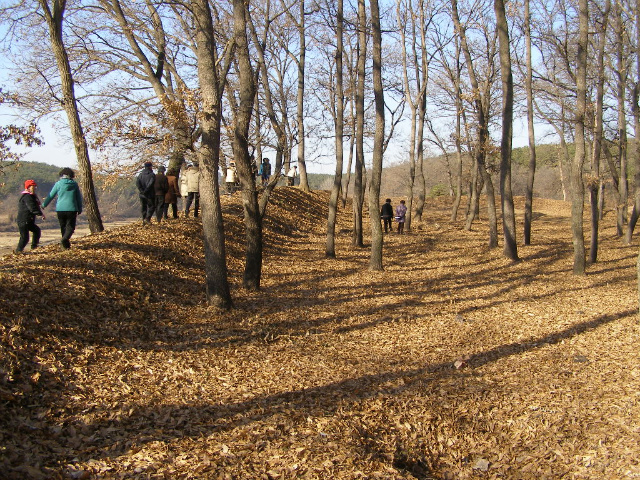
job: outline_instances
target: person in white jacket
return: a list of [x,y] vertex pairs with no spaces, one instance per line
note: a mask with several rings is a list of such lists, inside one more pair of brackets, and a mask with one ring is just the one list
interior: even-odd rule
[[298,174],[297,171],[297,166],[292,166],[287,173],[287,186],[294,186],[295,184],[295,180]]
[[237,180],[237,174],[235,162],[231,161],[226,170],[226,174],[225,181],[228,195],[232,195],[235,192]]
[[194,204],[194,217],[198,218],[199,208],[199,179],[200,177],[198,165],[190,165],[183,177],[185,182],[187,191],[185,207],[185,217],[188,217],[191,205]]

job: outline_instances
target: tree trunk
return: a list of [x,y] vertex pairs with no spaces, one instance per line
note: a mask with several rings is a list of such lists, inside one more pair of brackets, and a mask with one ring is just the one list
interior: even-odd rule
[[536,156],[536,149],[534,125],[533,82],[532,52],[530,20],[531,22],[530,4],[530,0],[525,0],[524,6],[525,10],[524,17],[525,27],[526,61],[526,72],[525,85],[527,101],[527,114],[528,134],[529,158],[525,198],[524,227],[524,245],[531,245],[531,234],[533,215],[533,191],[537,159]]
[[251,166],[248,138],[256,91],[254,71],[251,65],[247,33],[248,15],[244,0],[233,0],[234,34],[236,60],[238,64],[239,106],[236,116],[233,141],[237,172],[241,183],[244,214],[245,231],[245,250],[246,260],[243,278],[243,286],[249,290],[258,290],[260,286],[263,248],[262,235],[262,221],[254,175]]
[[104,230],[96,196],[87,144],[79,114],[75,94],[75,88],[67,51],[64,45],[62,31],[66,1],[53,1],[53,10],[50,9],[48,0],[38,0],[43,9],[49,31],[51,45],[60,76],[63,99],[63,106],[67,116],[76,154],[80,175],[79,181],[83,197],[84,209],[86,213],[91,233],[96,233]]
[[335,120],[336,142],[336,166],[333,184],[330,197],[327,226],[327,235],[325,255],[334,259],[336,255],[335,248],[335,231],[338,207],[338,202],[341,189],[342,180],[344,149],[344,106],[343,71],[343,0],[337,0],[336,39],[337,43],[336,52],[336,112]]
[[365,108],[364,104],[365,82],[366,40],[367,34],[366,13],[364,0],[358,0],[358,48],[356,102],[355,101],[356,114],[356,143],[355,174],[353,208],[353,219],[354,225],[352,243],[354,247],[363,247],[363,221],[364,185],[363,181],[364,169],[364,132]]
[[[638,9],[640,6],[640,0],[636,0],[635,19],[636,23],[635,28],[636,33],[636,66],[637,70],[632,97],[632,109],[634,120],[634,130],[636,154],[635,159],[634,188],[634,204],[632,213],[627,230],[626,243],[631,243],[632,234],[640,214],[640,143],[639,139],[640,131],[640,66],[637,62],[640,61],[640,49],[637,42],[640,41],[640,13]],[[624,210],[626,213],[626,200],[625,198]],[[621,172],[621,181],[623,174],[622,169]]]
[[591,223],[591,239],[589,253],[589,262],[593,264],[597,261],[599,237],[599,223],[600,219],[599,202],[599,198],[601,182],[600,173],[600,160],[602,147],[603,131],[603,105],[605,78],[605,67],[604,63],[608,17],[611,4],[610,0],[606,0],[604,10],[602,16],[602,28],[599,34],[599,39],[597,65],[596,108],[594,121],[595,125],[593,136],[592,177],[588,183],[590,201]]
[[587,59],[588,37],[588,0],[579,0],[579,27],[576,78],[577,95],[576,104],[575,133],[575,154],[572,171],[572,212],[571,221],[574,252],[573,273],[582,276],[585,272],[585,252],[583,226],[584,194],[583,171],[586,153],[585,148],[585,122],[587,95]]
[[297,102],[297,119],[299,140],[298,142],[297,157],[300,183],[299,188],[306,192],[310,191],[307,174],[305,155],[305,137],[304,114],[305,75],[306,51],[305,11],[305,0],[299,0],[300,6],[300,17],[298,29],[299,30],[300,56],[298,60],[298,79]]
[[503,0],[494,0],[494,6],[497,22],[502,82],[502,130],[500,176],[500,185],[502,208],[503,225],[504,253],[506,257],[512,260],[518,260],[516,236],[516,228],[515,215],[511,183],[511,165],[513,121],[513,82],[510,53],[510,43],[505,8]]
[[223,218],[218,185],[218,176],[222,109],[221,104],[224,81],[221,82],[218,74],[215,41],[211,12],[207,0],[193,0],[192,7],[196,32],[196,53],[198,61],[198,75],[202,100],[201,122],[202,132],[201,146],[198,153],[201,174],[200,193],[203,207],[202,214],[204,241],[207,304],[228,310],[233,306],[228,281]]
[[370,0],[370,4],[372,28],[372,36],[373,82],[376,116],[371,178],[369,194],[369,211],[371,227],[371,236],[372,244],[369,267],[373,271],[383,271],[382,259],[383,241],[382,227],[380,221],[380,190],[382,174],[384,133],[385,126],[384,97],[382,78],[382,38],[378,0]]

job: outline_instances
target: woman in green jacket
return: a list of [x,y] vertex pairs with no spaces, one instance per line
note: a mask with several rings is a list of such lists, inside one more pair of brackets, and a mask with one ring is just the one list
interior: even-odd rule
[[63,250],[70,249],[70,239],[75,230],[77,217],[82,211],[82,198],[78,184],[74,179],[75,175],[72,169],[65,167],[60,172],[60,178],[49,194],[44,200],[42,206],[45,207],[57,196],[56,207],[56,211],[62,234],[61,246]]

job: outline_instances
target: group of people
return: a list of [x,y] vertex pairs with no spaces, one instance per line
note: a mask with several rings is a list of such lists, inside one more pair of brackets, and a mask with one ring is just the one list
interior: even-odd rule
[[[18,202],[17,222],[20,236],[15,253],[24,253],[24,249],[31,238],[31,250],[37,248],[41,235],[41,229],[34,223],[37,216],[45,217],[43,209],[57,196],[56,211],[62,235],[61,248],[65,250],[70,248],[70,239],[75,230],[77,218],[82,212],[83,201],[78,184],[74,179],[75,173],[71,168],[63,168],[60,172],[60,178],[46,198],[41,203],[36,193],[37,183],[31,179],[26,180]],[[152,162],[145,162],[142,170],[136,180],[140,200],[143,225],[149,225],[154,214],[158,223],[169,218],[169,211],[171,207],[173,219],[178,218],[177,198],[185,197],[184,216],[188,218],[192,204],[194,208],[194,217],[198,217],[199,209],[199,187],[200,173],[197,165],[189,164],[179,183],[177,172],[173,169],[167,172],[164,166],[160,165],[154,174]],[[394,211],[390,199],[386,199],[380,214],[384,224],[384,232],[393,231],[392,222],[394,217],[398,224],[397,233],[403,233],[407,208],[403,199]],[[237,186],[237,174],[234,161],[229,163],[225,180],[228,194],[232,194]],[[271,173],[270,159],[264,158],[258,173],[264,186],[268,183]],[[287,186],[294,186],[297,175],[297,166],[292,166],[287,173]]]
[[198,166],[194,164],[189,164],[185,173],[178,182],[178,172],[172,168],[168,173],[164,166],[160,165],[154,174],[152,162],[145,162],[142,170],[135,181],[140,200],[142,221],[143,225],[150,225],[154,214],[158,223],[169,218],[169,212],[171,208],[172,218],[178,218],[178,198],[185,198],[184,216],[188,217],[193,204],[194,217],[198,217],[199,211],[199,186],[200,174]]
[[35,222],[37,216],[46,218],[43,210],[57,196],[56,207],[56,212],[61,231],[61,249],[66,250],[71,247],[70,239],[76,229],[77,217],[82,213],[83,201],[79,186],[74,179],[75,174],[72,169],[65,167],[59,173],[60,178],[54,185],[50,193],[41,203],[36,191],[37,183],[31,179],[26,180],[18,201],[18,210],[16,219],[20,236],[18,244],[14,253],[19,254],[24,253],[24,249],[31,239],[31,251],[38,247],[41,234],[41,230]]
[[398,224],[397,231],[400,235],[404,232],[404,226],[406,217],[407,209],[405,202],[405,200],[401,200],[399,205],[395,209],[395,216],[393,207],[391,204],[391,199],[387,198],[385,202],[382,206],[380,215],[383,221],[385,234],[392,230],[393,232],[392,221],[394,217]]

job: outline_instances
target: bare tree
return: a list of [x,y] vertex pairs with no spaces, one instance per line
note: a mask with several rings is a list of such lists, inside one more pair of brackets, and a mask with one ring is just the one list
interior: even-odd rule
[[511,260],[518,260],[516,234],[515,214],[511,184],[511,166],[513,123],[513,78],[511,66],[510,43],[505,7],[503,0],[494,0],[494,8],[497,21],[502,81],[502,129],[500,175],[500,185],[502,208],[504,247],[504,255]]
[[246,244],[245,256],[246,260],[243,281],[243,287],[252,290],[259,290],[261,277],[263,244],[262,239],[262,219],[254,177],[252,172],[248,138],[256,91],[255,73],[251,64],[247,27],[250,23],[248,7],[246,0],[233,0],[233,28],[238,66],[239,100],[239,107],[235,117],[234,134],[234,154],[242,188]]
[[598,249],[599,223],[601,215],[599,198],[601,190],[602,180],[600,177],[600,159],[602,150],[603,132],[603,112],[605,77],[605,48],[607,41],[606,37],[609,13],[611,6],[610,0],[607,0],[601,15],[601,22],[596,39],[598,40],[596,63],[597,61],[596,98],[596,105],[594,115],[594,124],[592,156],[592,176],[588,182],[591,212],[591,240],[589,252],[589,260],[591,264],[597,262]]
[[327,226],[327,236],[325,253],[327,257],[335,258],[335,231],[339,197],[342,184],[343,161],[344,153],[344,106],[343,71],[343,39],[344,19],[343,0],[337,0],[336,33],[336,50],[335,54],[336,64],[336,83],[334,124],[335,128],[336,165],[333,183],[329,203]]
[[66,4],[66,0],[53,0],[50,4],[49,0],[39,0],[49,31],[51,46],[58,68],[61,82],[63,106],[67,115],[80,172],[80,184],[84,199],[84,209],[87,215],[90,231],[96,233],[104,230],[97,202],[87,143],[79,113],[74,87],[74,81],[67,52],[63,40],[63,26]]
[[232,308],[232,303],[227,275],[226,255],[224,237],[224,228],[218,183],[218,175],[220,148],[220,136],[222,111],[221,107],[226,75],[230,61],[230,48],[226,50],[227,55],[219,65],[211,11],[208,0],[192,0],[191,5],[194,20],[200,89],[202,97],[202,142],[199,152],[201,179],[200,188],[203,204],[203,223],[207,300],[210,305],[225,309]]
[[365,115],[365,69],[367,38],[367,25],[366,12],[364,0],[358,0],[358,24],[357,74],[355,101],[356,116],[355,121],[356,125],[355,140],[356,153],[355,162],[355,175],[353,201],[353,217],[354,225],[352,241],[354,247],[363,247],[363,237],[362,214],[364,199],[364,137]]
[[[487,190],[487,194],[489,221],[489,248],[497,248],[498,240],[494,190],[491,176],[486,167],[486,156],[488,144],[488,127],[490,100],[490,78],[485,79],[485,87],[481,90],[474,66],[471,50],[467,42],[466,29],[460,22],[458,11],[457,0],[451,0],[452,14],[455,28],[460,40],[461,48],[465,58],[474,98],[473,99],[475,109],[477,134],[474,152],[474,159],[477,163],[478,169]],[[475,213],[475,209],[471,209],[465,227],[470,230]]]
[[533,86],[532,45],[531,38],[531,23],[530,0],[524,0],[524,29],[526,54],[526,65],[525,86],[527,102],[527,123],[529,154],[528,170],[525,197],[524,228],[524,245],[531,245],[531,232],[533,217],[533,191],[536,167],[537,162],[534,121]]
[[372,28],[372,37],[373,83],[376,115],[372,170],[369,195],[369,209],[372,245],[370,258],[369,269],[375,271],[383,270],[382,258],[383,242],[383,237],[380,219],[380,190],[383,162],[383,151],[385,135],[385,107],[382,77],[382,36],[378,0],[370,0],[370,5]]
[[572,191],[572,210],[571,220],[574,254],[573,273],[577,275],[585,274],[585,252],[583,226],[584,194],[583,169],[586,155],[585,146],[585,120],[587,104],[587,68],[588,28],[589,19],[588,0],[579,0],[578,6],[579,10],[579,32],[577,45],[576,66],[576,88],[575,139],[575,154],[572,169],[571,179]]

